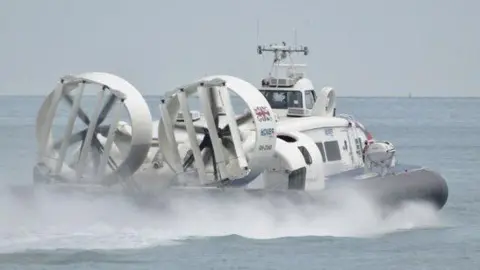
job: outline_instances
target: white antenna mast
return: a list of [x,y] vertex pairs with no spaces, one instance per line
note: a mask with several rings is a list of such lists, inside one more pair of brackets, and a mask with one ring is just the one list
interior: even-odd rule
[[[275,55],[272,64],[272,69],[275,77],[277,73],[277,68],[284,65],[280,63],[285,59],[289,58],[292,62],[290,65],[291,68],[294,68],[293,59],[291,58],[291,54],[296,53],[302,53],[306,56],[309,52],[308,46],[293,46],[295,47],[288,46],[284,41],[280,44],[272,44],[268,46],[264,46],[258,45],[257,48],[257,53],[263,56],[263,52],[271,52]],[[271,77],[272,72],[271,70],[270,75]]]

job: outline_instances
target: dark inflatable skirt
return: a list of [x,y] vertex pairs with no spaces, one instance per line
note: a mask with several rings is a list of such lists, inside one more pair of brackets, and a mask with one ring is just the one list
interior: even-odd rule
[[327,181],[327,189],[349,186],[360,190],[368,196],[385,205],[395,205],[407,201],[413,201],[428,202],[435,206],[439,210],[444,207],[448,199],[448,187],[445,179],[438,173],[423,167],[400,164],[386,176],[381,177],[377,174],[369,177],[362,168],[349,171],[330,177]]

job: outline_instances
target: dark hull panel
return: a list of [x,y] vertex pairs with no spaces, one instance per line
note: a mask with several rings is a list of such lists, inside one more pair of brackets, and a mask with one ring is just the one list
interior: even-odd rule
[[360,190],[368,196],[385,204],[397,204],[403,201],[426,201],[432,203],[439,209],[443,208],[447,201],[448,197],[448,187],[445,179],[437,173],[428,169],[416,166],[400,164],[390,173],[383,177],[376,175],[372,177],[365,175],[363,168],[352,170],[330,177],[326,181],[327,189],[349,186]]

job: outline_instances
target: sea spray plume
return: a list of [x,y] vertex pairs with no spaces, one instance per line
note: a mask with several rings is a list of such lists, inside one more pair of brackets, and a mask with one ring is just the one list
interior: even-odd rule
[[416,227],[437,226],[440,222],[433,209],[421,204],[413,203],[399,209],[384,219],[377,205],[354,190],[339,190],[320,199],[311,194],[309,198],[302,200],[277,194],[266,196],[242,192],[213,196],[207,191],[201,191],[195,194],[182,193],[169,198],[169,204],[157,209],[136,206],[124,198],[113,196],[92,197],[79,194],[64,195],[46,192],[34,197],[34,203],[26,204],[11,196],[2,196],[2,205],[0,209],[0,249],[5,253],[13,250],[70,248],[75,249],[127,249],[163,245],[191,237],[209,237],[235,235],[255,239],[270,239],[286,237],[309,236],[368,237]]

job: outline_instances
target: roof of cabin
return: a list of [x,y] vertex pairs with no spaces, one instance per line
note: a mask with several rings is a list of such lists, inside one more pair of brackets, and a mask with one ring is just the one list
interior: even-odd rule
[[[313,90],[314,88],[313,84],[311,80],[307,78],[301,78],[296,80],[293,84],[289,84],[287,83],[284,85],[275,86],[263,85],[258,89],[261,90],[273,90],[271,91],[280,90],[298,90],[300,91]],[[277,79],[275,78],[274,78],[272,79]]]

